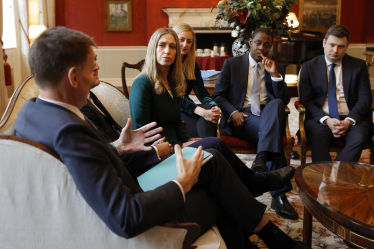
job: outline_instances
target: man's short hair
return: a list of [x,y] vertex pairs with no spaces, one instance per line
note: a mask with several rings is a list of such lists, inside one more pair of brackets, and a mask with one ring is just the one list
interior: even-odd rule
[[84,65],[87,59],[87,56],[90,52],[90,47],[92,46],[96,47],[95,42],[88,36],[81,32],[63,27],[55,27],[57,28],[46,29],[34,42],[29,53],[29,62],[32,74],[34,76],[38,86],[42,89],[49,86],[57,86],[71,67],[80,67]]
[[325,36],[325,40],[327,40],[330,35],[331,35],[335,36],[339,38],[343,38],[346,37],[347,39],[348,44],[350,40],[350,32],[348,28],[342,25],[332,25],[328,30]]
[[258,33],[263,33],[267,35],[271,36],[271,41],[273,41],[273,35],[271,30],[270,29],[261,27],[262,28],[258,28],[253,32],[252,36],[252,40]]

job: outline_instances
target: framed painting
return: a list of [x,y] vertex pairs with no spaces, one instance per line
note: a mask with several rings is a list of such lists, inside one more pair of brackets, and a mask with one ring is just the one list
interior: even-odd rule
[[105,30],[108,31],[132,31],[132,1],[130,0],[105,0]]
[[341,0],[299,0],[299,20],[300,24],[299,26],[299,30],[307,30],[325,32],[333,25],[340,24]]

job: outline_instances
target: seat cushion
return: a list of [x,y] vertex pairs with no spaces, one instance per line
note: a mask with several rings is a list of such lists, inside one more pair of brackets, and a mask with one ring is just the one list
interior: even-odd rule
[[[257,150],[257,144],[252,144],[242,139],[236,137],[230,136],[221,135],[220,138],[231,148],[246,150]],[[283,146],[286,147],[287,145],[287,140],[286,136],[283,136]]]
[[221,135],[220,138],[231,148],[243,149],[250,150],[257,150],[257,144],[252,144],[246,141],[236,137],[230,136]]

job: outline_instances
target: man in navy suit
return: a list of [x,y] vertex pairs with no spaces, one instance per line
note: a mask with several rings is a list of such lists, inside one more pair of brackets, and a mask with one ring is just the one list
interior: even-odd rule
[[[92,122],[85,118],[79,109],[86,105],[89,92],[97,75],[98,67],[95,53],[91,46],[96,46],[92,39],[80,32],[67,29],[62,26],[44,31],[34,42],[30,50],[29,58],[30,66],[40,93],[39,97],[27,101],[20,111],[15,125],[16,135],[41,143],[57,152],[71,174],[79,192],[95,212],[113,232],[126,238],[135,236],[153,227],[171,220],[197,222],[204,232],[214,223],[229,225],[231,229],[238,231],[237,236],[246,235],[231,244],[232,248],[245,248],[248,234],[255,233],[265,241],[269,248],[311,248],[302,243],[294,241],[264,216],[266,206],[255,200],[248,189],[255,174],[246,168],[231,167],[224,157],[217,150],[208,150],[214,157],[201,167],[203,156],[201,145],[191,159],[184,159],[179,145],[175,146],[177,174],[175,179],[151,191],[144,192],[140,187],[132,171],[137,170],[137,165],[125,165],[119,157],[121,154],[153,149],[144,145],[159,138],[160,128],[149,130],[157,125],[152,123],[133,131],[131,129],[131,118],[122,130],[119,139],[109,145]],[[278,181],[279,186],[291,179],[292,175],[270,179]],[[222,226],[223,230],[229,228]]]
[[312,161],[333,161],[328,151],[333,138],[338,138],[345,142],[345,147],[334,160],[341,161],[358,162],[365,142],[369,139],[372,122],[371,108],[372,98],[368,70],[364,61],[345,54],[349,46],[350,32],[345,26],[339,25],[333,25],[328,31],[323,41],[324,51],[324,55],[319,56],[305,63],[301,69],[299,82],[300,102],[306,109],[305,128],[306,134],[311,143],[312,151]]
[[[284,70],[272,60],[267,57],[272,45],[273,38],[270,30],[266,28],[259,28],[254,31],[253,36],[249,39],[250,49],[250,54],[226,60],[216,84],[215,90],[212,96],[222,111],[222,117],[219,125],[221,134],[240,138],[257,145],[257,154],[252,166],[253,171],[265,171],[278,169],[287,166],[283,144],[283,136],[285,132],[285,106],[290,102],[290,95],[282,75]],[[276,191],[272,191],[272,206],[278,215],[291,219],[297,219],[298,215],[286,198],[285,192],[292,190],[292,186],[290,182],[286,186]]]

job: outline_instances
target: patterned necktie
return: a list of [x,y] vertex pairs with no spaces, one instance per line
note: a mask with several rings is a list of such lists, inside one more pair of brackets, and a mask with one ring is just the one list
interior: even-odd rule
[[330,67],[329,76],[329,88],[328,97],[329,115],[330,117],[335,118],[339,120],[340,119],[338,109],[336,95],[336,80],[334,68],[336,64],[332,63]]
[[253,115],[260,116],[261,111],[260,106],[260,88],[261,78],[258,70],[259,64],[257,62],[254,70],[252,83],[251,100],[251,111]]

